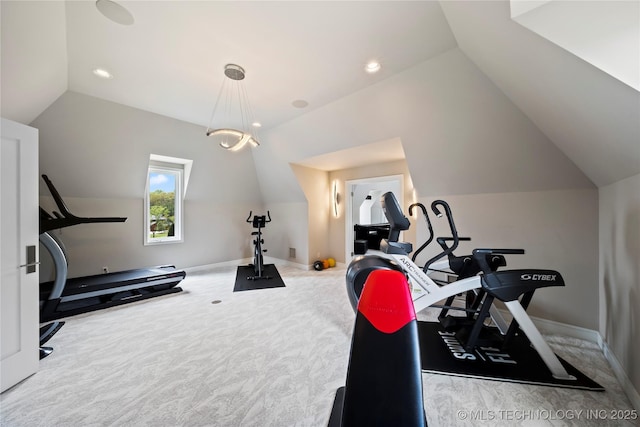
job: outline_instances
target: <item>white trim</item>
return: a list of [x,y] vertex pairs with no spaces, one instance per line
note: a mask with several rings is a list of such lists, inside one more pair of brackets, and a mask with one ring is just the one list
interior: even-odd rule
[[[246,265],[251,263],[253,259],[251,258],[242,258],[244,259],[239,259],[228,261],[184,268],[183,270],[189,274],[221,267]],[[272,264],[282,266],[288,266],[308,271],[313,270],[313,265],[308,265],[272,257],[264,256],[265,264]],[[346,268],[345,263],[336,263],[336,268]]]
[[[243,258],[239,259],[203,265],[184,268],[183,270],[188,274],[222,267],[247,265],[253,261],[253,258]],[[271,264],[289,266],[303,270],[309,270],[313,269],[313,265],[307,265],[271,257],[267,256],[264,257],[265,264]]]
[[[180,197],[184,192],[184,173],[183,165],[173,164],[167,164],[159,165],[154,161],[150,161],[147,171],[147,181],[145,190],[144,205],[144,246],[160,245],[174,243],[184,243],[184,226],[183,215],[184,197]],[[149,237],[150,230],[149,227],[151,218],[150,213],[150,186],[149,177],[152,172],[160,172],[173,175],[175,176],[174,215],[174,237],[154,238]]]
[[[185,230],[183,217],[184,209],[184,201],[186,194],[193,163],[193,160],[155,154],[151,153],[149,156],[149,161],[147,169],[147,175],[144,198],[144,227],[143,246],[150,246],[177,243],[183,243]],[[149,176],[150,169],[160,170],[165,168],[169,173],[173,173],[177,174],[176,185],[175,204],[175,220],[174,224],[175,230],[175,237],[171,237],[160,239],[150,239],[149,234],[150,215],[149,208],[149,193],[150,189]]]
[[221,267],[234,266],[242,265],[246,264],[250,262],[250,258],[245,258],[243,259],[239,259],[221,262],[189,267],[182,269],[188,274],[195,273]]
[[150,165],[154,162],[166,163],[174,165],[182,165],[184,172],[182,192],[183,199],[185,197],[193,164],[193,160],[167,156],[159,155],[151,153],[150,156]]
[[536,317],[530,316],[536,326],[543,332],[556,334],[570,337],[580,339],[594,343],[600,344],[601,338],[600,334],[597,331],[585,328]]
[[[547,334],[555,334],[583,340],[600,345],[602,339],[600,335],[597,331],[585,328],[563,323],[533,316],[529,316],[539,330]],[[508,310],[500,309],[498,310],[503,316],[505,315],[508,322],[512,321]]]
[[345,181],[345,194],[343,198],[345,205],[344,214],[345,212],[345,260],[349,261],[353,258],[350,254],[354,238],[353,223],[352,218],[353,218],[352,195],[354,185],[379,182],[399,182],[400,186],[400,192],[398,201],[402,207],[404,204],[404,194],[405,190],[404,185],[405,176],[402,174],[394,174],[396,175],[391,175],[358,179],[348,180]]
[[264,256],[265,264],[271,264],[285,266],[289,266],[303,270],[312,270],[314,265],[309,265],[298,263],[293,262],[288,260],[284,260],[268,256]]
[[[535,317],[531,317],[535,325],[543,332],[549,334],[555,334],[583,340],[597,344],[602,351],[605,358],[608,362],[616,378],[635,409],[640,412],[640,395],[629,378],[623,367],[609,347],[607,343],[598,331],[545,319]],[[506,313],[505,309],[500,311]]]
[[609,363],[617,379],[626,395],[635,409],[640,412],[640,395],[633,385],[623,367],[611,350],[600,334],[598,334],[599,338],[598,343],[603,352],[605,358]]

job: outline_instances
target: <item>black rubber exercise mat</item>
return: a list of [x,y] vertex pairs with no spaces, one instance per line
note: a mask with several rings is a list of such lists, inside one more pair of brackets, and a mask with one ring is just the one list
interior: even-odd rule
[[563,359],[558,358],[569,374],[577,378],[573,380],[564,380],[554,378],[541,358],[525,337],[516,336],[509,345],[508,350],[501,350],[490,347],[481,347],[469,352],[464,351],[452,333],[445,331],[438,322],[425,322],[419,321],[418,326],[420,341],[421,363],[423,372],[437,373],[474,378],[530,384],[598,391],[604,391],[603,387],[585,375]]
[[252,265],[242,266],[238,266],[237,271],[234,292],[261,289],[281,287],[286,287],[278,271],[274,264],[266,264],[264,267],[263,276],[269,277],[268,279],[264,278],[251,280],[248,277],[254,276],[254,270]]

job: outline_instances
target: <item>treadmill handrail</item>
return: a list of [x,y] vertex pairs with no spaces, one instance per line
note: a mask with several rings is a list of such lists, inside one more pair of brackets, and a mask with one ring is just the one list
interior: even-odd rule
[[53,212],[55,218],[41,208],[40,229],[40,233],[84,223],[97,223],[120,222],[125,222],[127,217],[79,217],[70,212],[61,196],[47,175],[43,174],[42,177],[46,184],[57,206],[61,213]]

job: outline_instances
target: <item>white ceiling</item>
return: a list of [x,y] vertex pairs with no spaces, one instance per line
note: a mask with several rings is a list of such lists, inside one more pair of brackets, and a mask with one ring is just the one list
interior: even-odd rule
[[[511,19],[508,1],[444,1],[442,7],[460,48],[533,123],[598,186],[603,186],[640,173],[640,92],[575,55],[528,30]],[[615,45],[615,38],[601,41]],[[636,49],[640,50],[640,36],[636,40]],[[636,16],[636,22],[640,22],[640,16]]]
[[[224,64],[236,63],[247,69],[246,85],[256,118],[268,130],[388,78],[458,46],[529,119],[598,185],[605,185],[640,171],[638,92],[618,82],[519,26],[510,19],[508,1],[357,1],[353,2],[191,1],[120,1],[136,19],[132,26],[119,25],[105,18],[95,7],[95,1],[1,1],[2,21],[2,117],[29,124],[68,89],[206,127],[222,82]],[[362,68],[370,59],[380,60],[383,68],[377,75],[366,74]],[[116,78],[101,81],[91,73],[95,67],[108,68]],[[292,106],[293,100],[305,99],[310,105],[302,110]],[[325,159],[315,159],[316,164],[328,167]]]
[[[295,2],[125,1],[119,2],[134,15],[135,23],[130,26],[120,25],[105,18],[97,9],[93,1],[71,1],[66,3],[68,63],[68,89],[200,125],[207,126],[223,77],[223,66],[228,63],[237,63],[246,69],[245,82],[255,117],[267,129],[354,92],[454,47],[456,42],[437,2]],[[364,73],[364,66],[370,59],[377,59],[384,66],[377,75]],[[115,74],[113,80],[100,80],[91,73],[95,67],[103,67]],[[293,107],[291,102],[302,99],[310,104],[305,110]]]
[[317,156],[310,157],[295,163],[300,165],[326,171],[331,171],[363,166],[406,159],[401,140],[398,137],[390,140],[381,141],[337,151],[332,152]]

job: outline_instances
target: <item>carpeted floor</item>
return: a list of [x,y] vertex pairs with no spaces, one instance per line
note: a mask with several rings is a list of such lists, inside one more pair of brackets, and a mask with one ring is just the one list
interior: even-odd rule
[[[318,272],[278,266],[286,287],[233,293],[236,267],[223,267],[188,275],[181,285],[185,292],[69,318],[62,330],[48,343],[55,348],[53,354],[41,362],[39,372],[0,396],[0,425],[9,427],[70,426],[326,426],[336,389],[344,384],[354,317],[344,289],[344,269],[335,268]],[[559,354],[606,388],[605,393],[469,379],[433,374],[423,374],[425,404],[429,426],[505,426],[509,425],[542,426],[638,426],[638,421],[627,423],[611,419],[611,410],[633,410],[597,345],[579,340],[551,335],[548,340]]]

